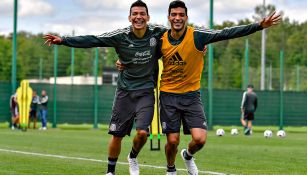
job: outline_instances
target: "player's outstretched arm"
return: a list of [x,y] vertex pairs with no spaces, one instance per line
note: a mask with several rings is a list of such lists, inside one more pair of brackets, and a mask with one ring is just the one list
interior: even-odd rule
[[97,36],[98,35],[89,35],[79,36],[65,37],[61,37],[49,34],[48,34],[43,37],[45,40],[45,45],[46,43],[50,46],[53,44],[62,45],[70,47],[79,48],[84,48],[103,47],[114,47],[118,46],[118,41],[121,40],[121,39],[123,32],[119,32],[115,35],[114,33],[118,31],[114,31],[114,32],[105,33]]
[[50,46],[53,44],[60,45],[64,45],[69,47],[82,48],[87,48],[103,46],[103,39],[100,39],[99,37],[92,35],[81,36],[67,37],[61,37],[54,35],[48,34],[43,37],[45,39],[45,43],[43,44],[47,44]]
[[195,42],[198,49],[201,50],[203,47],[205,45],[216,42],[224,40],[232,39],[241,37],[246,36],[261,30],[278,24],[282,18],[280,14],[276,14],[276,12],[273,12],[272,14],[266,17],[261,21],[259,22],[246,25],[237,26],[229,28],[224,28],[223,30],[219,30],[197,29],[195,30],[194,35],[196,40]]
[[43,38],[45,39],[45,43],[43,44],[48,44],[48,46],[51,46],[53,44],[61,44],[62,40],[61,37],[55,36],[56,35],[46,34]]
[[276,11],[273,12],[273,13],[268,16],[264,18],[263,19],[263,20],[259,22],[259,25],[263,27],[263,28],[267,28],[273,26],[273,25],[277,25],[281,20],[282,19],[281,14],[276,14]]

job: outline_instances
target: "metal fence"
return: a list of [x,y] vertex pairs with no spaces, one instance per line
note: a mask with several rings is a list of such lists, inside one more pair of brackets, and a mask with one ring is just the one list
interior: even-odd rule
[[[96,94],[94,85],[56,85],[57,94],[56,101],[54,101],[54,86],[49,84],[31,84],[30,86],[39,93],[42,89],[46,89],[49,97],[48,110],[48,121],[52,123],[54,127],[59,123],[70,123],[75,124],[90,123],[94,126],[98,123],[108,123],[111,115],[113,100],[116,86],[112,85],[104,85],[98,86],[98,90]],[[240,107],[243,90],[223,90],[215,89],[213,92],[213,125],[240,125]],[[283,118],[282,118],[284,126],[300,126],[307,125],[307,92],[302,92],[284,91]],[[256,116],[255,125],[274,125],[279,126],[281,114],[280,95],[280,91],[256,91],[258,98],[259,106],[255,115]],[[10,115],[9,111],[10,83],[0,83],[0,94],[1,98],[0,105],[0,122],[9,121]],[[207,98],[208,96],[207,89],[201,89],[201,92],[206,112],[208,110]],[[95,116],[95,103],[97,103],[97,116]],[[95,100],[96,96],[98,100]]]

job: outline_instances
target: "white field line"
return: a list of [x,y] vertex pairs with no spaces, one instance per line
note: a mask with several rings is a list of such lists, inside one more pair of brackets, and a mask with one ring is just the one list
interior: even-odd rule
[[[0,151],[5,152],[20,154],[36,156],[46,157],[50,157],[62,159],[80,160],[85,161],[98,162],[107,163],[108,161],[96,159],[86,158],[79,157],[61,156],[63,155],[46,154],[38,153],[21,151],[5,149],[1,149],[0,147]],[[235,175],[233,174],[227,174],[218,172],[208,171],[199,171],[199,173],[204,174],[221,175]],[[140,167],[146,167],[160,169],[165,169],[166,167],[150,165],[143,164],[139,164]],[[117,162],[117,164],[125,165],[129,165],[128,164],[127,162]],[[178,172],[179,171],[186,171],[186,169],[176,168]]]

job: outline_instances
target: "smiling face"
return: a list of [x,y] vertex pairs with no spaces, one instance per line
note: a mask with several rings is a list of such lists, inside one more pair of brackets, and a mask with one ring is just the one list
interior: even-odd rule
[[181,7],[176,7],[178,8],[171,8],[170,11],[168,18],[169,21],[171,25],[171,28],[177,32],[179,32],[185,29],[186,23],[188,19],[188,15],[187,17],[185,9]]
[[136,7],[132,7],[131,10],[130,16],[128,18],[132,25],[135,30],[139,30],[146,29],[147,25],[148,20],[149,22],[150,17],[147,13],[147,11],[145,7],[134,6]]

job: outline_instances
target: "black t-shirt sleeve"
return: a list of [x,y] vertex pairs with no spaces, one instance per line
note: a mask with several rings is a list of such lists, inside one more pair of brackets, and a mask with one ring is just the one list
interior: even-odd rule
[[253,23],[253,24],[237,26],[229,28],[226,28],[222,30],[213,30],[201,28],[195,28],[194,33],[194,39],[195,45],[198,50],[202,51],[205,45],[216,42],[240,37],[249,35],[263,29],[258,23]]

